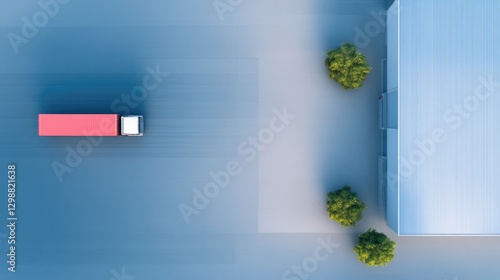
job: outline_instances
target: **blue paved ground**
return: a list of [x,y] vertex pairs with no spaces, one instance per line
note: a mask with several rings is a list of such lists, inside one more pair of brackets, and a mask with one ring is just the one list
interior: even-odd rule
[[[380,60],[385,57],[384,32],[375,30],[363,40],[355,36],[376,18],[371,14],[385,9],[387,2],[381,0],[247,1],[218,13],[211,0],[195,1],[73,1],[52,10],[46,26],[23,32],[23,17],[43,23],[42,7],[31,1],[5,1],[0,4],[0,54],[1,122],[3,129],[0,133],[0,167],[15,162],[18,170],[18,273],[8,273],[6,263],[0,264],[0,274],[6,279],[132,279],[145,279],[383,279],[497,279],[500,271],[495,257],[500,248],[500,242],[493,238],[397,238],[386,226],[382,215],[377,208],[377,159],[380,145],[377,127],[377,99],[380,92]],[[96,145],[79,138],[38,138],[37,133],[37,113],[142,113],[146,120],[146,135],[141,138],[106,138]],[[323,62],[325,51],[344,42],[358,39],[373,69],[363,89],[353,93],[344,92],[324,74]],[[368,206],[365,218],[354,230],[344,230],[324,216],[325,193],[343,184],[351,184]],[[384,231],[398,242],[395,261],[383,269],[369,269],[357,261],[352,251],[356,235],[370,227]],[[268,128],[276,114],[273,109],[283,111],[284,107],[295,117],[253,156],[248,140]],[[196,197],[194,193],[213,181],[209,173],[226,169],[228,163],[240,173],[231,177],[228,185],[205,200]],[[136,91],[150,72],[146,68],[159,69],[155,80],[159,84],[142,96]],[[85,149],[88,142],[91,150],[79,159],[71,156],[72,151]],[[0,251],[7,253],[5,230],[0,232]],[[68,169],[58,177],[52,166],[63,163]],[[185,219],[178,207],[196,212]],[[306,266],[299,272],[291,267],[296,264]],[[5,200],[0,198],[0,209],[6,209]]]

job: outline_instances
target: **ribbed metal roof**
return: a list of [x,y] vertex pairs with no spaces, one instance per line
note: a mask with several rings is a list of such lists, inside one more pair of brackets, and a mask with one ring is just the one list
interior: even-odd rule
[[401,178],[399,189],[399,233],[403,235],[493,235],[500,234],[500,26],[500,0],[400,0],[399,50],[400,54],[399,77],[399,171]]

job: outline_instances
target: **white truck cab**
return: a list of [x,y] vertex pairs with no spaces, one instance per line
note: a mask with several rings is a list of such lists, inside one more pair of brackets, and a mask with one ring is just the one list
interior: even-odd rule
[[126,136],[143,136],[144,128],[144,123],[143,116],[139,115],[130,115],[128,116],[121,116],[121,135]]

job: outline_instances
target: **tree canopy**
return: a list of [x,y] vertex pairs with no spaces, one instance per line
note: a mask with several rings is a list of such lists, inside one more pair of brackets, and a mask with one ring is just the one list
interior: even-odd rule
[[369,266],[384,266],[393,260],[396,243],[388,238],[385,234],[376,231],[370,228],[368,231],[364,233],[359,236],[358,242],[353,251],[357,254],[358,259],[363,262]]
[[330,78],[339,82],[344,89],[355,89],[360,88],[363,84],[363,82],[372,69],[367,63],[366,57],[357,49],[355,45],[349,43],[345,43],[337,49],[331,50],[327,53],[327,57],[325,61],[325,64],[328,69]]
[[354,226],[358,221],[362,219],[362,213],[366,205],[358,199],[357,194],[351,191],[351,189],[349,186],[345,186],[337,191],[328,193],[327,210],[330,218],[340,223],[343,227]]

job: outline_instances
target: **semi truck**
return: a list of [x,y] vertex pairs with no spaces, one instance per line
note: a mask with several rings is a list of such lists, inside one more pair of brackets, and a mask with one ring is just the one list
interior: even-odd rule
[[144,123],[143,116],[139,115],[135,115],[121,116],[117,114],[39,114],[38,118],[39,128],[39,136],[120,136],[142,136],[144,131]]

